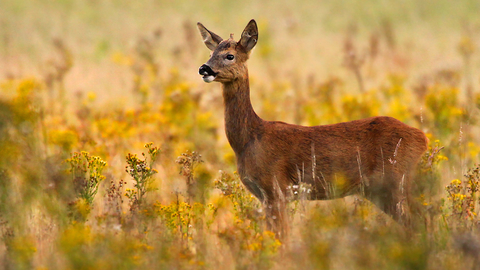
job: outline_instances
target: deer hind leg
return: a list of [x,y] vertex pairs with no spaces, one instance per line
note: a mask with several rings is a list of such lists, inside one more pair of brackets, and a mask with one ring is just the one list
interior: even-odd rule
[[391,172],[389,175],[385,174],[380,177],[377,177],[375,183],[365,191],[365,196],[373,203],[384,212],[391,217],[397,222],[408,227],[410,220],[409,199],[409,175]]

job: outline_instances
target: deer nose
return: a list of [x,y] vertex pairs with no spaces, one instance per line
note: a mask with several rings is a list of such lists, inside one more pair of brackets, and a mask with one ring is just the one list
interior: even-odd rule
[[216,76],[216,74],[208,65],[204,64],[199,68],[199,74],[205,76]]

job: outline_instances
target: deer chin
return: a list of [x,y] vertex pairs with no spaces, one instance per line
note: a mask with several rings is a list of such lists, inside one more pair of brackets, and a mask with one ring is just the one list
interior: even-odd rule
[[216,76],[210,75],[206,75],[201,78],[205,81],[203,82],[205,82],[209,83],[215,80]]

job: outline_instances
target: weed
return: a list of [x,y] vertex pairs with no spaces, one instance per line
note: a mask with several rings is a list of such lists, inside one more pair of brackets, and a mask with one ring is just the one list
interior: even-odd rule
[[144,147],[148,150],[146,154],[142,152],[143,159],[138,158],[135,154],[128,153],[126,157],[127,164],[126,168],[126,172],[133,178],[134,183],[134,189],[126,189],[125,195],[129,200],[130,211],[133,212],[137,211],[140,207],[144,206],[145,201],[145,197],[148,192],[155,190],[151,185],[154,179],[151,177],[155,174],[159,172],[155,169],[152,168],[156,160],[159,153],[160,153],[158,147],[154,147],[152,143],[147,143]]
[[105,196],[105,202],[104,200],[105,207],[105,211],[103,215],[96,217],[100,224],[105,219],[109,225],[114,226],[121,226],[124,221],[124,217],[122,209],[122,205],[124,201],[123,198],[124,194],[124,186],[126,183],[125,181],[121,180],[117,182],[115,180],[111,180],[110,185]]
[[480,173],[480,165],[477,165],[473,168],[469,169],[465,176],[465,180],[454,179],[445,188],[447,193],[446,204],[446,209],[447,213],[445,214],[451,226],[459,227],[463,230],[478,226],[480,220],[478,219],[479,209],[479,201]]
[[65,78],[67,74],[71,69],[73,65],[73,57],[71,51],[67,47],[62,39],[54,38],[52,42],[56,52],[56,57],[51,59],[47,62],[46,67],[43,74],[46,87],[48,91],[48,104],[47,108],[48,112],[55,112],[56,109],[60,109],[60,112],[64,112],[66,107],[65,86]]
[[246,223],[257,231],[260,231],[263,226],[264,217],[262,212],[260,203],[245,187],[241,182],[237,173],[233,176],[222,171],[220,171],[220,177],[216,179],[214,184],[217,189],[221,190],[223,195],[230,200],[233,205],[235,212],[235,223],[239,224]]
[[78,153],[73,153],[71,158],[70,158],[65,161],[70,165],[69,173],[70,172],[73,178],[73,185],[77,197],[75,201],[71,202],[71,204],[75,210],[73,214],[75,219],[80,218],[84,220],[86,219],[92,207],[94,199],[98,191],[100,183],[106,177],[101,173],[107,164],[107,163],[97,156],[92,156],[87,152]]
[[366,91],[364,84],[364,80],[361,71],[362,66],[365,64],[365,58],[366,58],[364,54],[360,54],[356,48],[353,41],[353,33],[349,33],[349,34],[345,40],[344,45],[344,58],[343,65],[348,69],[353,72],[357,81],[360,92],[363,93]]
[[197,192],[197,185],[196,180],[194,176],[194,172],[196,165],[203,162],[200,154],[194,151],[190,153],[187,151],[186,153],[182,153],[176,160],[175,162],[181,166],[180,173],[185,179],[187,187],[187,191],[188,197],[191,201],[196,198]]

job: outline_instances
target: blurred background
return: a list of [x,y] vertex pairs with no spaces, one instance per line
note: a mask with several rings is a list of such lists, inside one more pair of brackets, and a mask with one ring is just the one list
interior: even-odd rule
[[[334,75],[348,82],[352,74],[342,66],[346,39],[351,39],[359,58],[371,53],[381,59],[372,63],[374,72],[364,71],[365,88],[371,88],[380,85],[388,73],[400,73],[411,81],[441,69],[462,70],[463,60],[457,48],[463,37],[477,41],[479,2],[474,0],[455,3],[448,1],[374,1],[367,3],[360,1],[254,1],[239,2],[233,1],[183,2],[158,1],[12,1],[6,0],[1,3],[2,64],[0,76],[4,77],[40,74],[45,70],[45,64],[55,57],[54,40],[58,39],[68,48],[75,62],[65,79],[68,91],[95,91],[101,97],[115,93],[128,94],[121,91],[129,87],[128,69],[120,63],[116,56],[138,50],[142,39],[153,39],[150,50],[155,56],[163,76],[172,68],[178,68],[183,75],[197,83],[196,67],[208,58],[208,53],[203,46],[195,25],[198,20],[224,38],[233,32],[237,39],[247,22],[254,17],[259,24],[261,40],[251,61],[250,68],[252,75],[261,78],[270,72],[278,72],[285,81],[292,81],[293,76],[299,76],[302,80],[311,75],[321,81]],[[275,71],[273,66],[283,66]]]
[[[264,269],[268,268],[359,269],[441,269],[474,268],[480,254],[478,226],[480,176],[478,167],[480,147],[478,112],[480,105],[480,4],[479,0],[369,1],[344,0],[330,1],[262,1],[62,0],[1,0],[0,8],[0,257],[6,269],[179,268],[213,268]],[[329,124],[380,115],[392,116],[425,132],[430,140],[430,146],[421,163],[420,191],[416,198],[423,205],[421,219],[416,221],[422,229],[409,238],[393,228],[392,221],[358,196],[326,203],[308,203],[302,200],[290,204],[291,239],[279,240],[265,229],[260,204],[245,191],[236,174],[235,157],[225,137],[223,125],[223,103],[220,83],[205,84],[197,69],[208,60],[210,52],[203,43],[196,26],[197,21],[225,39],[232,33],[237,40],[250,19],[255,19],[259,27],[259,40],[249,60],[252,105],[261,118],[305,125]]]

